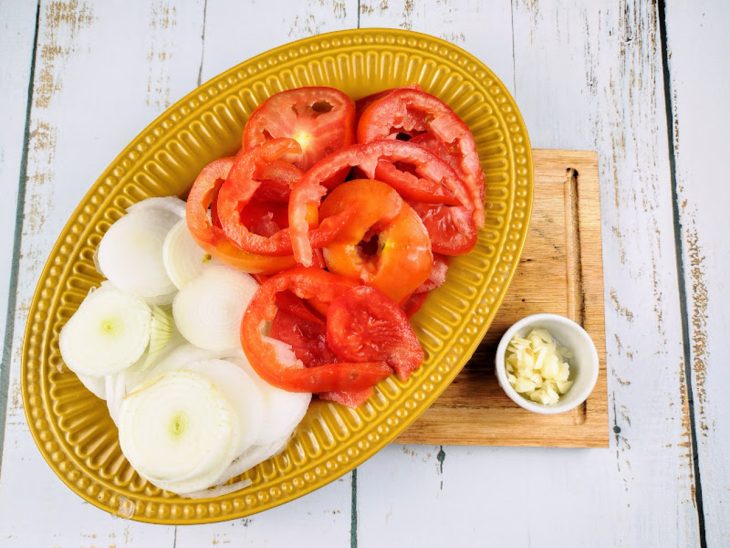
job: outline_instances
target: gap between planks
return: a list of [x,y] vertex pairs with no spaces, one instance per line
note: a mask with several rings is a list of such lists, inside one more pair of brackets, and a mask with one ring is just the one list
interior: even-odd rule
[[24,133],[18,184],[10,276],[8,287],[8,296],[5,320],[5,330],[3,344],[2,361],[0,365],[0,474],[2,470],[4,439],[5,435],[10,374],[10,367],[12,359],[12,349],[15,332],[15,324],[17,300],[17,290],[23,229],[29,147],[30,141],[30,126],[32,109],[40,14],[40,0],[36,4],[33,42],[29,78],[27,90]]
[[698,431],[695,410],[692,369],[688,294],[685,281],[687,272],[684,260],[684,244],[682,240],[682,233],[676,164],[677,159],[674,140],[678,122],[673,116],[674,108],[671,90],[671,75],[670,71],[666,19],[666,0],[658,0],[658,10],[663,90],[664,96],[670,179],[674,242],[681,323],[686,399],[688,403],[692,462],[694,490],[698,519],[700,547],[706,548],[707,544],[704,508],[698,446]]

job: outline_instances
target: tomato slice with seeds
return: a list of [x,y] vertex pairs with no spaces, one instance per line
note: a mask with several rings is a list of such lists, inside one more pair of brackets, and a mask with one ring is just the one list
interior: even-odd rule
[[[285,177],[291,176],[294,181],[298,180],[293,172],[281,164],[282,158],[287,155],[296,155],[302,152],[297,142],[291,139],[273,139],[253,148],[237,156],[236,160],[219,192],[217,200],[217,214],[224,232],[237,246],[247,252],[270,256],[283,256],[292,254],[290,234],[287,227],[273,222],[273,210],[269,217],[263,217],[264,221],[268,221],[257,230],[247,224],[247,218],[244,212],[261,188],[267,189],[267,180],[280,175],[284,180],[277,180],[280,186],[275,186],[273,191],[274,197],[282,191],[281,186],[289,184]],[[346,211],[323,222],[311,232],[312,243],[313,247],[320,247],[331,240],[347,221]]]
[[273,273],[293,266],[295,263],[292,256],[271,257],[243,251],[227,238],[222,228],[216,225],[211,218],[212,214],[209,210],[221,186],[228,175],[235,162],[235,158],[228,157],[216,160],[203,168],[193,184],[188,196],[186,207],[186,218],[188,227],[192,236],[203,249],[223,262],[233,267],[247,272],[258,273]]
[[307,170],[318,161],[328,155],[354,142],[355,118],[355,106],[351,98],[337,89],[328,87],[303,87],[281,92],[272,96],[255,109],[246,124],[243,135],[243,149],[249,150],[271,139],[288,138],[296,140],[301,148],[301,154],[296,156],[292,163],[301,170]]
[[[362,145],[354,145],[331,155],[319,162],[308,171],[301,180],[293,185],[289,205],[289,220],[293,251],[297,261],[306,266],[311,265],[311,245],[309,241],[309,223],[306,217],[310,211],[317,208],[322,198],[328,192],[327,181],[345,167],[357,167],[370,179],[378,179],[377,170],[383,166],[383,162],[389,162],[392,166],[386,182],[395,187],[403,197],[413,199],[417,202],[425,197],[430,202],[440,203],[444,209],[442,217],[453,217],[454,221],[451,225],[445,222],[425,224],[432,239],[449,240],[452,234],[431,234],[430,226],[434,231],[446,228],[465,233],[465,240],[475,239],[476,227],[473,222],[471,201],[461,180],[447,164],[420,146],[394,140],[382,140]],[[398,170],[401,164],[408,164],[417,174]],[[449,253],[447,246],[441,246],[445,253]],[[451,206],[455,198],[459,205]],[[397,171],[403,176],[394,177]],[[424,195],[423,186],[428,188]]]
[[327,340],[329,346],[337,356],[344,360],[361,361],[383,361],[392,367],[399,379],[406,380],[424,361],[424,352],[403,310],[393,301],[377,289],[366,286],[357,286],[345,292],[331,302],[327,315]]
[[339,185],[325,199],[320,209],[320,215],[324,218],[352,208],[356,213],[333,241],[324,248],[324,257],[330,271],[341,274],[377,288],[398,303],[418,288],[428,277],[432,270],[431,242],[427,230],[416,213],[390,185],[374,180],[354,180]]
[[[252,366],[261,377],[272,385],[292,392],[313,392],[356,391],[369,388],[392,373],[391,368],[382,360],[342,361],[306,368],[301,360],[296,358],[288,344],[265,335],[264,330],[268,322],[274,320],[279,309],[276,304],[276,295],[288,290],[301,299],[315,298],[330,304],[357,284],[347,278],[315,268],[294,268],[271,277],[260,286],[246,309],[241,325],[241,345]],[[330,331],[328,327],[327,338]]]
[[468,191],[473,209],[472,215],[477,228],[484,225],[484,179],[473,135],[468,127],[448,105],[434,96],[422,90],[399,88],[372,102],[362,113],[358,121],[357,138],[359,143],[367,143],[383,139],[395,139],[403,134],[413,138],[426,133],[441,143],[462,177]]

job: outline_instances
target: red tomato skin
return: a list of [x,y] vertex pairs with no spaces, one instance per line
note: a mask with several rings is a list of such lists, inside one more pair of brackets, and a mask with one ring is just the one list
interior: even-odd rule
[[448,155],[453,157],[453,164],[457,166],[464,181],[473,207],[473,221],[478,228],[484,225],[484,179],[473,135],[468,127],[448,105],[436,97],[421,90],[401,88],[379,98],[367,106],[360,116],[357,129],[357,139],[359,143],[366,143],[382,139],[394,139],[400,134],[406,134],[412,137],[427,133],[433,136],[444,145]]
[[316,298],[325,302],[330,302],[357,284],[347,279],[316,268],[294,268],[269,278],[258,289],[244,314],[241,326],[241,345],[251,365],[262,378],[271,384],[285,390],[299,392],[359,391],[372,386],[393,372],[384,361],[346,362],[331,363],[306,369],[301,361],[283,361],[286,357],[279,354],[276,347],[265,340],[262,330],[266,323],[274,319],[278,310],[276,303],[276,294],[289,290],[301,299]]
[[422,220],[431,238],[432,248],[435,253],[453,256],[463,255],[471,251],[477,242],[477,232],[469,211],[459,207],[439,204],[415,203],[409,203]]
[[[244,129],[242,143],[246,151],[270,139],[283,138],[291,138],[297,140],[302,148],[302,154],[294,160],[295,166],[305,171],[315,163],[329,154],[353,143],[355,136],[355,105],[351,98],[339,90],[329,87],[302,87],[277,93],[269,98],[256,108],[249,118]],[[330,108],[324,111],[319,107]]]
[[228,239],[222,229],[210,221],[208,217],[208,210],[216,196],[221,185],[226,178],[235,162],[235,158],[229,157],[216,160],[203,168],[193,184],[186,203],[186,218],[188,227],[192,235],[199,245],[209,253],[230,266],[250,273],[274,273],[293,266],[295,263],[292,256],[271,257],[245,252]]
[[290,345],[296,356],[307,367],[314,367],[336,362],[337,358],[327,345],[325,321],[316,317],[315,321],[306,319],[281,309],[279,310],[271,323],[270,336]]
[[[306,367],[313,367],[337,361],[337,358],[327,345],[325,319],[311,310],[307,303],[287,290],[276,295],[276,302],[279,309],[272,323],[270,332],[271,336],[291,345],[296,356],[303,362]],[[331,401],[354,408],[359,406],[373,394],[373,388],[369,388],[354,392],[327,392],[319,394],[320,399]]]
[[[281,185],[287,185],[298,180],[295,167],[285,168],[282,164],[282,157],[289,154],[299,155],[302,151],[297,142],[291,139],[272,139],[239,154],[218,194],[216,211],[226,236],[244,251],[269,256],[286,256],[292,253],[290,233],[286,227],[279,227],[275,231],[272,222],[264,226],[263,233],[253,230],[246,223],[245,211],[259,191],[268,189],[264,178],[281,176],[284,181],[277,181],[271,192],[274,198],[282,193]],[[345,223],[347,217],[343,215],[328,220],[312,231],[311,236],[314,246],[318,247],[332,240]],[[272,214],[278,209],[278,205],[272,207]]]
[[423,305],[428,296],[428,292],[423,292],[421,293],[414,293],[410,296],[402,303],[401,307],[408,318],[412,318],[420,309]]
[[419,90],[423,89],[416,83],[411,85],[388,89],[373,93],[356,100],[355,102],[356,110],[356,117],[358,120],[363,111],[373,102],[386,96],[397,89],[414,89]]
[[[368,179],[375,179],[379,163],[383,160],[393,162],[408,161],[417,163],[421,172],[421,178],[430,178],[448,186],[449,193],[458,200],[460,206],[453,206],[464,210],[468,214],[459,216],[459,223],[453,225],[456,229],[467,232],[467,239],[475,238],[476,228],[472,220],[472,206],[465,188],[458,177],[450,167],[438,158],[418,145],[392,140],[383,140],[361,145],[353,145],[329,156],[316,164],[306,172],[303,178],[293,185],[289,205],[289,223],[294,256],[301,265],[308,266],[312,264],[312,246],[309,240],[310,225],[307,221],[307,213],[313,208],[318,208],[321,200],[327,192],[326,181],[345,167],[358,167]],[[431,228],[439,228],[439,223],[431,223]],[[409,194],[402,188],[398,188],[399,192]],[[410,186],[406,181],[404,187]],[[450,213],[450,209],[443,212]]]
[[[331,192],[320,207],[320,214],[325,217],[352,208],[355,212],[349,224],[323,250],[329,270],[360,281],[365,284],[375,287],[397,302],[409,295],[426,280],[432,269],[431,242],[426,228],[418,216],[390,185],[374,180],[354,180],[341,184]],[[375,243],[376,248],[371,255],[364,254],[359,243],[366,238]]]
[[424,359],[424,352],[403,310],[393,301],[377,289],[366,286],[359,286],[351,289],[332,301],[327,314],[327,340],[329,346],[337,356],[344,360],[363,361],[385,361],[401,380],[407,380],[415,369],[421,365]]

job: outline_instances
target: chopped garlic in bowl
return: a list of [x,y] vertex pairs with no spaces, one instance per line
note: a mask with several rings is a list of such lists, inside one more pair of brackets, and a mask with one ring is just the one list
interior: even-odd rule
[[515,335],[509,342],[506,361],[507,378],[516,391],[531,400],[544,405],[556,404],[562,395],[566,393],[573,383],[570,379],[570,366],[568,360],[572,357],[572,353],[565,347],[559,346],[553,336],[545,329],[536,328],[530,331],[525,338]]
[[582,404],[589,396],[597,382],[599,369],[598,354],[590,336],[580,325],[565,317],[553,314],[535,314],[524,318],[516,323],[505,332],[498,346],[495,358],[495,374],[506,395],[519,406],[529,411],[544,414],[554,414],[568,411]]

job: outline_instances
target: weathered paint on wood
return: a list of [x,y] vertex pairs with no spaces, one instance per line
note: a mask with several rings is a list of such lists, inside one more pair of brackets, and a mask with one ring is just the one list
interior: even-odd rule
[[[12,334],[11,321],[15,308],[13,265],[14,248],[16,244],[16,227],[19,232],[22,221],[17,214],[18,193],[21,179],[24,175],[24,148],[29,84],[35,35],[36,6],[29,2],[21,4],[6,0],[0,0],[0,49],[3,53],[3,61],[0,65],[0,97],[2,101],[3,128],[0,134],[0,188],[2,192],[0,203],[0,312],[5,328],[0,335],[8,334],[7,343]],[[10,361],[10,347],[3,347],[0,369],[0,441],[0,460],[1,464],[2,434],[7,397],[8,368]]]
[[[20,396],[18,356],[28,307],[40,270],[59,230],[81,196],[106,165],[138,131],[175,100],[195,87],[204,72],[203,44],[206,15],[204,2],[152,2],[143,9],[130,10],[123,4],[84,3],[73,0],[41,3],[28,158],[28,179],[18,285],[17,329],[14,339],[4,463],[0,480],[0,541],[22,545],[73,545],[196,546],[207,539],[212,545],[230,538],[265,538],[274,545],[290,542],[297,535],[322,538],[326,545],[339,545],[350,540],[350,476],[346,477],[306,499],[247,520],[199,528],[181,528],[144,525],[109,516],[79,499],[55,478],[40,457],[27,429]],[[259,52],[292,39],[288,33],[299,24],[293,21],[287,33],[260,35]],[[249,50],[227,62],[230,66],[258,52]],[[214,24],[208,30],[212,35],[229,31]],[[223,12],[212,19],[221,24],[228,21]],[[320,21],[326,17],[324,8],[313,12]],[[37,527],[38,515],[48,516],[42,527]],[[209,58],[217,59],[220,55],[213,49]],[[281,522],[291,523],[292,527],[280,527]]]
[[730,189],[724,161],[730,157],[730,142],[725,131],[730,125],[730,69],[726,61],[730,52],[727,25],[730,20],[730,4],[719,0],[689,3],[669,0],[666,10],[666,27],[668,39],[668,60],[672,122],[671,126],[672,150],[676,159],[677,211],[681,231],[679,244],[684,275],[683,286],[687,301],[687,347],[692,383],[701,489],[708,546],[730,546],[730,400],[725,393],[730,383],[730,372],[726,358],[730,352],[730,284],[727,277],[730,270],[729,219]]
[[[59,228],[84,190],[122,146],[164,107],[203,80],[259,51],[313,33],[357,26],[395,26],[428,32],[458,43],[488,63],[512,89],[525,116],[535,146],[597,149],[600,154],[611,418],[615,433],[610,450],[530,450],[509,448],[389,447],[359,469],[354,503],[360,511],[350,516],[350,476],[295,503],[246,521],[179,529],[140,525],[113,518],[81,502],[55,479],[41,460],[25,427],[17,381],[20,332],[13,337],[11,383],[0,490],[0,543],[21,546],[272,544],[299,542],[339,546],[351,539],[363,546],[473,544],[697,545],[699,537],[694,481],[676,262],[657,8],[652,3],[503,0],[492,2],[441,0],[434,3],[364,0],[301,2],[154,2],[143,7],[78,0],[41,2],[28,159],[28,173],[15,324],[22,327],[37,275]],[[673,110],[671,133],[676,156],[682,255],[689,306],[690,357],[708,541],[716,545],[727,544],[728,502],[728,408],[720,392],[728,375],[715,364],[726,348],[728,289],[721,275],[728,270],[723,204],[714,185],[716,158],[726,156],[721,137],[706,148],[708,128],[727,126],[727,109],[703,115],[709,103],[724,104],[728,73],[716,70],[728,43],[721,24],[729,18],[721,1],[690,5],[667,2]],[[16,4],[7,16],[6,3],[0,3],[1,28],[21,14]],[[572,527],[554,528],[555,515],[570,516]],[[18,89],[0,85],[3,101]],[[13,135],[3,131],[2,147]],[[12,177],[9,193],[18,189]]]
[[15,318],[16,331],[13,338],[8,411],[0,483],[0,544],[11,546],[59,546],[124,545],[171,546],[174,541],[174,528],[148,526],[113,517],[80,500],[55,478],[37,451],[26,426],[20,395],[18,358],[28,307],[41,267],[61,227],[86,189],[124,144],[172,98],[196,86],[197,67],[189,67],[187,61],[191,51],[200,52],[200,44],[193,44],[184,37],[199,34],[202,11],[192,3],[176,5],[154,2],[132,11],[122,4],[93,4],[79,0],[41,2],[40,7],[29,132],[27,174]]
[[[597,148],[601,173],[610,405],[614,434],[609,451],[531,450],[441,447],[390,447],[360,468],[358,496],[360,539],[365,546],[387,537],[393,543],[434,545],[488,539],[491,543],[525,545],[529,543],[583,545],[598,541],[605,545],[695,545],[698,541],[697,513],[692,498],[693,483],[684,382],[679,309],[672,235],[672,208],[664,117],[657,12],[647,3],[600,2],[587,5],[560,1],[552,2],[514,2],[510,25],[514,30],[514,42],[500,44],[498,55],[514,57],[514,92],[530,130],[533,146]],[[469,14],[481,22],[471,24],[480,31],[465,35],[464,46],[471,51],[497,23],[485,15]],[[399,24],[397,15],[363,17],[363,24],[388,26]],[[571,520],[571,527],[554,528],[556,500]],[[415,31],[439,25],[440,21],[424,17],[410,22]],[[387,502],[377,495],[387,485]]]
[[[258,2],[227,0],[207,3],[201,73],[201,82],[257,54],[284,43],[313,34],[358,26],[356,2],[335,0],[312,2],[291,2],[286,8],[276,9],[272,3],[268,8]],[[230,523],[178,528],[177,547],[194,547],[228,541],[233,544],[250,543],[256,545],[285,546],[296,544],[304,539],[315,539],[323,546],[343,546],[350,542],[351,510],[351,474],[347,475],[311,495],[270,511]]]

